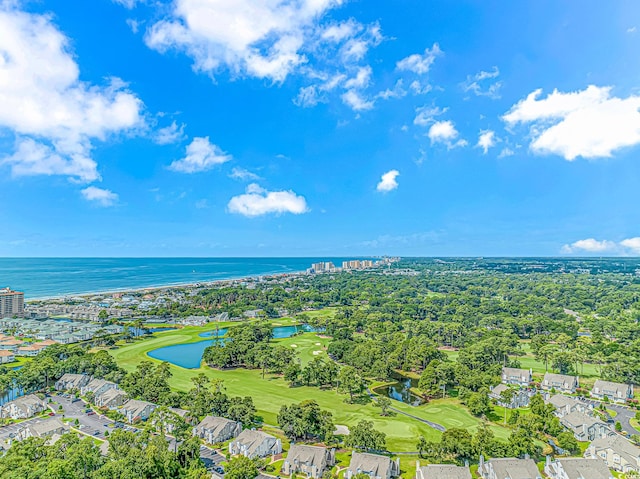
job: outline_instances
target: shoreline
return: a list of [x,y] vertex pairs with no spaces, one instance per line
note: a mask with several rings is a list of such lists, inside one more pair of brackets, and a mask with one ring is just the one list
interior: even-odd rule
[[288,271],[290,272],[268,273],[256,275],[230,277],[221,279],[179,283],[174,283],[162,285],[155,285],[140,287],[112,289],[79,293],[68,293],[60,295],[41,297],[25,298],[25,304],[39,302],[66,299],[77,297],[85,298],[90,296],[99,295],[111,295],[121,293],[138,293],[146,291],[151,292],[166,289],[174,289],[199,286],[210,287],[214,287],[223,283],[242,281],[255,281],[261,278],[286,277],[300,276],[306,274],[306,271]]

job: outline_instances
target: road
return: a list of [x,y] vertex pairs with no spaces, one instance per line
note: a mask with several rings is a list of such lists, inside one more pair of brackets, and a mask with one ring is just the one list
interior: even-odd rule
[[[636,429],[631,425],[630,420],[635,417],[636,411],[625,406],[611,403],[605,403],[606,408],[616,412],[616,416],[613,420],[614,424],[619,421],[622,427],[622,430],[630,435],[640,435],[640,431]],[[589,399],[585,399],[584,402],[592,405],[595,410],[600,407],[601,402]]]

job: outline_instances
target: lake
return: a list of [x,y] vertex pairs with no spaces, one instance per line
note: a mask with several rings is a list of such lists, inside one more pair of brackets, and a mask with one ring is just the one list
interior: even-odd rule
[[[222,327],[221,329],[200,333],[199,337],[211,337],[216,339],[200,341],[192,343],[173,345],[160,348],[148,352],[148,356],[161,361],[166,361],[177,366],[188,369],[196,369],[201,366],[202,358],[205,349],[213,344],[217,341],[223,342],[228,329]],[[305,332],[315,332],[316,329],[308,325],[301,325],[299,326],[282,326],[273,328],[273,339],[280,339],[288,338],[300,331]]]
[[398,401],[415,406],[419,405],[424,401],[419,397],[411,392],[411,388],[417,388],[418,383],[418,379],[409,378],[393,372],[391,376],[396,382],[380,387],[374,388],[374,392],[382,396],[385,396]]

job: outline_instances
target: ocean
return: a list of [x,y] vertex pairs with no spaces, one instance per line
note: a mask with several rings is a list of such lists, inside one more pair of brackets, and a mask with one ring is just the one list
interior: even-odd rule
[[305,271],[312,263],[322,261],[332,261],[338,266],[345,260],[354,258],[0,258],[0,288],[8,286],[14,290],[23,291],[26,299],[35,299],[98,292],[113,291],[182,284]]

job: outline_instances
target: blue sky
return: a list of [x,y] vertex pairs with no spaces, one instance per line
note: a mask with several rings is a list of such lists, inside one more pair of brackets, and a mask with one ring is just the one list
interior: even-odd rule
[[0,1],[0,256],[111,256],[500,255],[640,255],[640,112],[640,4],[634,1],[536,2],[489,1],[239,0],[92,0]]

